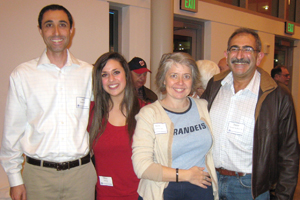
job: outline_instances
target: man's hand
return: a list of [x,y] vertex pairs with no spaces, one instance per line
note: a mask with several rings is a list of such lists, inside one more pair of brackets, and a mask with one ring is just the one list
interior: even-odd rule
[[13,187],[10,188],[10,195],[12,199],[13,200],[24,200],[28,199],[26,197],[26,192],[25,185],[23,184],[21,185],[20,185]]

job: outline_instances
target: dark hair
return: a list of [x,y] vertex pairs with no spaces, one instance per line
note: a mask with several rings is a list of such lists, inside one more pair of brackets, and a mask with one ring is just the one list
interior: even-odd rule
[[44,13],[50,10],[54,11],[56,10],[60,10],[64,11],[67,15],[69,20],[70,26],[71,29],[73,25],[73,19],[69,11],[64,7],[60,5],[55,4],[51,4],[51,5],[46,6],[43,8],[42,9],[39,14],[38,19],[38,24],[40,29],[42,29],[42,21]]
[[275,67],[271,70],[271,77],[274,78],[276,74],[280,75],[282,72],[282,68],[286,68],[286,67],[282,65],[279,65]]
[[156,76],[155,82],[157,87],[160,92],[164,92],[166,91],[166,87],[164,83],[166,74],[169,69],[175,64],[180,64],[188,67],[191,69],[192,77],[192,88],[191,93],[198,90],[196,89],[201,86],[200,79],[200,73],[198,69],[197,65],[195,61],[189,54],[180,52],[176,52],[174,53],[169,53],[163,54],[159,64],[159,67]]
[[[140,111],[140,105],[137,96],[135,95],[135,91],[130,72],[127,62],[123,56],[116,52],[109,52],[100,56],[94,65],[92,76],[92,82],[95,105],[93,110],[94,114],[90,131],[90,149],[92,149],[94,145],[99,138],[103,133],[106,127],[108,121],[109,113],[113,106],[113,102],[110,96],[110,94],[105,91],[102,84],[102,77],[101,75],[104,68],[108,61],[112,59],[119,62],[123,68],[125,72],[126,80],[126,85],[124,89],[124,97],[120,105],[120,110],[126,118],[126,123],[128,126],[128,134],[131,141],[133,135],[136,124],[135,115]],[[123,113],[124,111],[127,113]]]
[[230,37],[228,40],[227,48],[229,51],[230,45],[230,43],[233,38],[234,37],[239,34],[251,34],[255,39],[256,47],[255,47],[258,52],[260,52],[262,47],[260,38],[258,34],[253,30],[248,28],[240,28],[236,30],[235,31]]

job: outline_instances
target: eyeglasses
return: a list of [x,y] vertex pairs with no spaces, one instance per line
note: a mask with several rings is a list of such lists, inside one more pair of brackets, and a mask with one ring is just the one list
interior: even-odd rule
[[239,47],[234,46],[230,47],[227,51],[231,53],[231,54],[235,54],[239,52],[240,51],[244,54],[251,54],[259,50],[254,50],[252,47],[248,46],[240,48],[240,47]]

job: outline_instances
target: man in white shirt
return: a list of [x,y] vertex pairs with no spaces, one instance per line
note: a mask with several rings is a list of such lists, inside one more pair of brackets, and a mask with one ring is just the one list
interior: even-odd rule
[[261,51],[261,41],[258,35],[255,31],[244,28],[240,28],[235,31],[228,40],[228,47],[225,54],[230,71],[216,75],[210,80],[204,94],[200,97],[208,100],[208,107],[210,114],[215,142],[213,149],[213,156],[218,177],[219,191],[219,195],[220,199],[228,199],[232,200],[249,199],[263,200],[270,199],[269,190],[275,185],[275,194],[277,199],[287,199],[292,200],[297,182],[299,163],[299,153],[295,112],[292,97],[287,88],[276,84],[267,72],[258,67],[264,55]]
[[[94,200],[95,185],[97,180],[95,169],[90,161],[89,148],[89,136],[86,130],[89,114],[89,106],[92,93],[91,88],[91,65],[75,58],[67,49],[73,29],[73,22],[72,17],[68,10],[62,6],[53,4],[45,7],[40,11],[38,22],[39,31],[46,45],[46,49],[40,57],[22,64],[15,68],[10,77],[10,84],[6,108],[2,146],[0,153],[1,163],[8,176],[11,188],[10,193],[13,200],[38,199],[81,199]],[[21,173],[24,153],[26,159],[22,178]]]

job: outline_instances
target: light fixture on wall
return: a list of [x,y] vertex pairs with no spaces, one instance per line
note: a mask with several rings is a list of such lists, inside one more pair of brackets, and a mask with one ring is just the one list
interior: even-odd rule
[[266,54],[269,54],[270,52],[270,44],[265,44],[264,47],[263,51],[265,55]]

